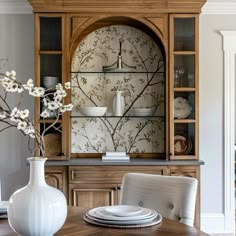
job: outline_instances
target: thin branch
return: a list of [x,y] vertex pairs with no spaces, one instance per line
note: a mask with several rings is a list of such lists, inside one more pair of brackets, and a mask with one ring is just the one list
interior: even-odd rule
[[13,125],[8,125],[10,126],[6,126],[5,128],[0,129],[0,133],[1,132],[11,127],[17,127]]
[[80,85],[78,75],[80,74],[78,73],[76,80],[78,87],[85,97],[89,99],[89,101],[91,101],[96,107],[97,105],[93,100],[92,98],[87,95],[85,91],[84,91]]
[[135,136],[132,143],[131,144],[128,150],[129,150],[130,153],[131,149],[135,146],[134,145],[136,142],[137,137],[139,136],[142,131],[148,124],[152,123],[152,121],[151,120],[147,120],[138,131]]

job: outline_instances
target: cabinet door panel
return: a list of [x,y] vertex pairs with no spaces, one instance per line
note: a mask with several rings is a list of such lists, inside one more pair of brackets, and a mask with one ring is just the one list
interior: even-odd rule
[[183,176],[197,178],[198,180],[198,173],[196,168],[178,167],[172,167],[170,172],[171,176]]
[[116,185],[96,184],[89,184],[83,185],[70,185],[70,205],[74,206],[89,207],[89,208],[107,205],[112,205],[117,204],[117,189]]
[[47,184],[58,189],[64,193],[67,198],[67,181],[66,176],[67,174],[66,167],[46,167],[45,170],[45,180]]

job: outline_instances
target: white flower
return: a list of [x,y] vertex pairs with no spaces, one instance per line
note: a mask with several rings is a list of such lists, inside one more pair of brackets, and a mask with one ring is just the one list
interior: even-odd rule
[[24,90],[23,86],[22,86],[18,84],[17,92],[20,93],[24,91]]
[[20,118],[23,119],[27,118],[29,115],[29,110],[27,109],[23,110],[25,111],[20,111]]
[[27,83],[26,84],[22,84],[22,87],[27,90],[29,90],[33,89],[34,85],[33,80],[32,79],[28,79]]
[[34,87],[34,84],[32,79],[30,79],[32,78],[28,79],[27,84],[28,87],[30,88]]
[[25,130],[27,126],[27,122],[23,121],[20,121],[17,125],[17,129],[21,130]]
[[30,133],[29,135],[31,138],[35,138],[35,134],[34,133]]
[[24,131],[24,133],[28,135],[33,134],[35,134],[35,131],[33,126],[32,125],[31,123],[29,127],[29,123],[27,127]]
[[10,88],[9,83],[6,81],[1,81],[2,86],[3,86],[6,91]]
[[54,110],[59,108],[59,106],[56,102],[52,101],[50,102],[48,102],[48,109],[50,110]]
[[45,110],[39,115],[44,118],[48,118],[50,115],[48,111],[46,110]]
[[68,96],[67,95],[66,91],[62,89],[61,90],[57,90],[55,93],[55,97],[59,96],[64,97]]
[[15,83],[11,83],[9,86],[9,92],[16,92],[18,88],[18,85]]
[[71,83],[70,82],[66,82],[64,85],[65,88],[67,89],[71,89]]
[[45,98],[43,98],[43,102],[44,106],[47,106],[48,104],[48,100]]
[[10,120],[14,122],[20,122],[21,121],[20,116],[20,109],[19,111],[16,107],[12,109],[10,116]]
[[66,112],[66,110],[67,110],[65,105],[63,105],[59,107],[59,111],[62,113]]
[[20,112],[17,107],[14,107],[11,112],[10,116],[14,117],[15,116],[19,116]]
[[73,108],[73,104],[64,105],[66,106],[66,111],[71,111]]
[[54,101],[58,103],[62,103],[61,102],[63,98],[62,96],[58,95],[54,97]]
[[46,90],[42,87],[33,87],[35,88],[31,88],[29,91],[29,94],[35,97],[42,97],[44,95],[45,91]]
[[15,76],[16,76],[16,72],[13,70],[10,72],[7,71],[6,74],[6,76],[14,80],[16,79]]
[[2,119],[6,118],[6,112],[4,111],[2,112],[0,112],[0,119]]
[[35,87],[34,89],[37,97],[40,97],[44,95],[45,91],[46,90],[42,87]]
[[33,88],[29,90],[29,95],[36,96],[37,95],[34,88]]
[[62,87],[61,83],[58,83],[55,88],[57,89],[55,90],[59,90],[63,89],[63,85]]

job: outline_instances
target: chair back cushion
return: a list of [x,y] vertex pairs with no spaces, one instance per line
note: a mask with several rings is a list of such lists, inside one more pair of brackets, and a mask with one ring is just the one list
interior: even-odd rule
[[164,217],[174,220],[179,221],[188,225],[193,226],[194,220],[197,189],[197,185],[198,181],[194,178],[178,176],[165,176],[148,174],[136,173],[129,173],[124,175],[122,185],[120,204],[125,205],[132,205],[141,206],[147,208],[154,209]]

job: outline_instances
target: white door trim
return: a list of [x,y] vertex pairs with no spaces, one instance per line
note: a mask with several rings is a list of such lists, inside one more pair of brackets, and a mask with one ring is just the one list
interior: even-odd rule
[[235,86],[236,72],[235,67],[236,59],[236,31],[220,31],[223,37],[224,64],[224,140],[224,189],[223,197],[224,201],[223,205],[225,218],[224,225],[225,231],[230,232],[235,232],[235,211],[234,182],[235,178],[234,171],[234,161],[235,151],[234,149],[235,135]]

